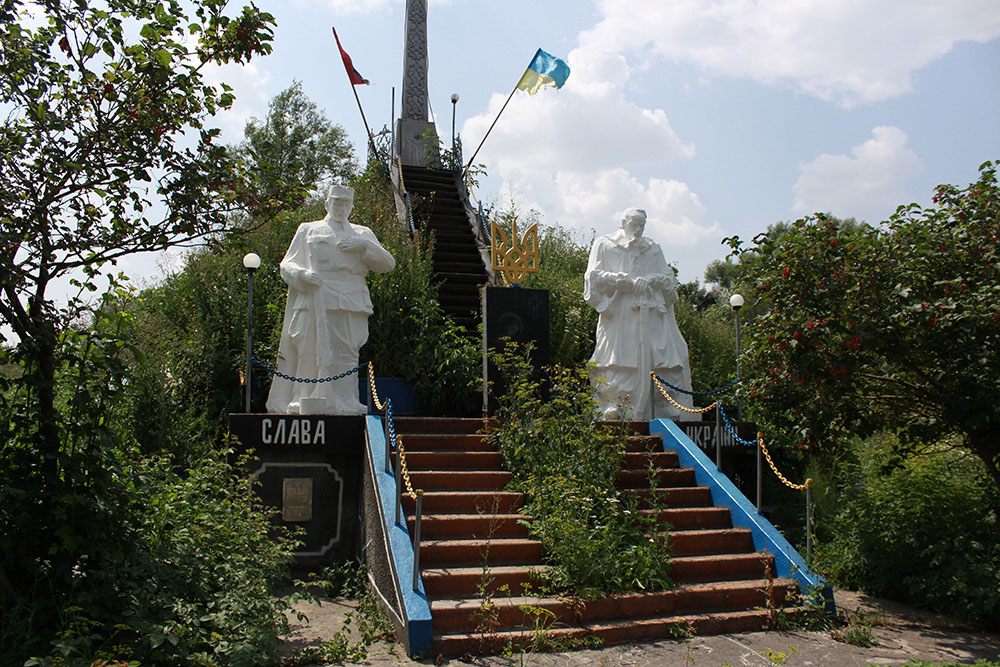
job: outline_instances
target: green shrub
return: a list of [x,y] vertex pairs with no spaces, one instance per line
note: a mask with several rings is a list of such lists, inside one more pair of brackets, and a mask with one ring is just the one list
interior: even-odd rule
[[895,453],[893,436],[881,435],[853,444],[854,462],[846,465],[837,484],[844,490],[834,504],[839,507],[817,552],[822,567],[839,585],[917,604],[968,621],[996,626],[1000,615],[1000,533],[997,529],[998,497],[979,461],[943,445],[902,457]]
[[530,527],[533,535],[542,542],[551,566],[550,579],[556,586],[582,595],[637,590],[661,590],[670,586],[666,525],[657,525],[654,513],[640,513],[636,496],[618,489],[615,479],[621,468],[627,433],[625,424],[601,425],[597,420],[596,404],[585,367],[573,369],[555,366],[544,381],[550,398],[542,400],[543,381],[534,379],[526,357],[510,348],[494,357],[508,384],[507,394],[499,399],[498,430],[490,436],[503,455],[506,466],[513,472],[511,487],[526,494],[529,499],[523,511],[533,517]]
[[141,664],[262,665],[277,663],[279,635],[286,629],[285,602],[272,596],[291,561],[293,543],[286,538],[270,538],[269,514],[252,493],[245,473],[246,461],[230,464],[225,450],[214,450],[190,469],[177,471],[168,457],[129,460],[118,456],[114,516],[119,521],[114,537],[93,535],[112,544],[81,544],[69,582],[56,583],[42,562],[32,591],[19,586],[17,614],[27,620],[1,624],[1,664],[21,664],[28,655],[37,655],[26,664],[51,665],[89,665],[96,661],[136,661]]

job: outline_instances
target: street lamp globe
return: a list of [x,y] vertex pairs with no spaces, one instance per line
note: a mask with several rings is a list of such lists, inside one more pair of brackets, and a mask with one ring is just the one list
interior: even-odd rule
[[734,309],[738,309],[744,305],[744,297],[737,293],[731,295],[729,300],[730,306]]
[[247,270],[252,272],[258,269],[261,263],[260,257],[255,253],[251,253],[246,254],[243,258],[243,265]]

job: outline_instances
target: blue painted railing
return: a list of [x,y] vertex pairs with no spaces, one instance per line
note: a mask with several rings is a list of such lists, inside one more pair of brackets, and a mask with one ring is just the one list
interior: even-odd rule
[[[413,544],[404,519],[401,523],[396,523],[397,481],[386,459],[386,446],[383,426],[380,417],[369,414],[366,418],[366,455],[368,459],[368,473],[371,477],[375,496],[375,508],[366,507],[366,512],[377,508],[383,534],[386,539],[386,545],[372,544],[366,545],[366,549],[385,549],[395,591],[394,598],[399,601],[399,609],[392,610],[399,637],[410,655],[419,655],[430,650],[433,637],[430,608],[425,593],[422,580],[414,572],[415,563]],[[389,596],[383,594],[381,599],[386,600]]]
[[832,587],[819,575],[810,569],[802,557],[768,520],[759,514],[754,506],[677,425],[669,419],[655,419],[650,422],[650,435],[662,435],[664,449],[678,452],[680,466],[694,469],[697,484],[711,488],[712,500],[715,505],[728,507],[731,512],[733,525],[750,529],[755,549],[766,551],[774,555],[777,575],[796,580],[805,595],[821,595],[825,610],[832,615],[836,613]]

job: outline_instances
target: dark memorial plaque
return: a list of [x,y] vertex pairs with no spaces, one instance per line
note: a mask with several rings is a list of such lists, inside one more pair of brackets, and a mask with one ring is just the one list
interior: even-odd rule
[[542,367],[549,365],[551,356],[549,290],[506,287],[486,287],[483,292],[484,344],[484,408],[488,414],[494,414],[496,407],[496,397],[504,394],[505,385],[495,366],[488,358],[487,351],[491,349],[502,350],[506,339],[519,344],[532,343],[534,347],[530,357],[531,363],[540,376]]
[[278,511],[273,520],[276,525],[303,527],[305,534],[298,537],[303,543],[295,553],[298,566],[309,567],[354,559],[359,551],[361,475],[364,450],[364,418],[360,416],[335,416],[280,414],[231,414],[229,421],[230,433],[236,437],[242,449],[252,449],[259,461],[251,471],[257,478],[256,492],[263,502]]

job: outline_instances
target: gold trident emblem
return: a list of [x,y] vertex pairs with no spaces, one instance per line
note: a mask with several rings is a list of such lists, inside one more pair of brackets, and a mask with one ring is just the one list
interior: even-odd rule
[[490,226],[493,239],[491,248],[492,266],[493,270],[501,272],[507,283],[511,285],[519,285],[530,274],[538,271],[538,253],[537,224],[532,224],[519,238],[516,220],[512,220],[510,238],[505,232],[495,221],[491,221]]

